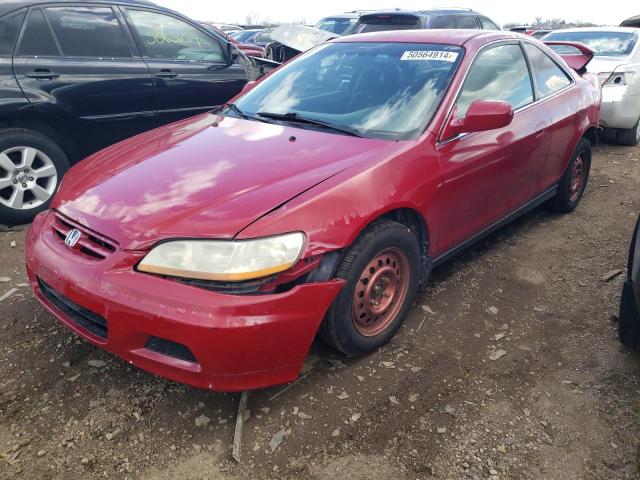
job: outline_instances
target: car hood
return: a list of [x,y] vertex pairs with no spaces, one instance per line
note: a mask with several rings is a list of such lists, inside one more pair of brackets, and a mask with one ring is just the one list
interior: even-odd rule
[[591,73],[595,73],[612,72],[618,67],[628,63],[629,59],[625,56],[615,56],[611,57],[603,56],[594,56],[587,66],[587,71]]
[[71,219],[117,242],[121,248],[134,250],[147,248],[157,241],[169,238],[232,238],[251,223],[294,197],[355,164],[393,154],[401,142],[367,139],[206,114],[142,134],[101,151],[72,168],[65,177],[51,207]]

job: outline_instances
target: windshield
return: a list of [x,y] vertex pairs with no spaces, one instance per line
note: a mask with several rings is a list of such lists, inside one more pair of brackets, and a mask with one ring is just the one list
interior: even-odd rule
[[315,26],[315,28],[323,30],[340,35],[344,33],[347,29],[356,23],[357,19],[355,18],[326,18],[319,21]]
[[[386,43],[328,43],[308,52],[271,75],[235,103],[243,113],[259,118],[262,113],[285,115],[318,121],[355,132],[367,138],[408,139],[417,137],[423,132],[438,107],[463,56],[463,50],[459,47],[435,44]],[[303,125],[292,120],[291,123],[302,128],[317,128],[317,125]]]
[[[576,32],[561,32],[553,32],[547,35],[544,40],[581,42],[595,50],[597,56],[625,56],[631,53],[637,41],[637,34],[630,32],[584,31]],[[554,49],[560,53],[565,53],[562,48],[555,46]]]

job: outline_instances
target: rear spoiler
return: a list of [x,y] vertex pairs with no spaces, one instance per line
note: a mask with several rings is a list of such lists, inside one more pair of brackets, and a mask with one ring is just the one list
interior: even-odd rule
[[569,47],[569,53],[562,53],[555,49],[554,50],[568,65],[580,74],[584,74],[586,71],[586,67],[595,55],[596,51],[581,42],[555,41],[542,41],[547,45],[552,47],[554,46]]

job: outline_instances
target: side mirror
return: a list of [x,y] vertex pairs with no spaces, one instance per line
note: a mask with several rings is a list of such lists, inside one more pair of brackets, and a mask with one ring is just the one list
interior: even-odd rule
[[252,90],[255,86],[256,85],[256,81],[248,81],[244,86],[241,91],[242,96]]
[[507,126],[512,122],[513,116],[513,110],[510,103],[502,101],[498,101],[476,100],[470,105],[464,118],[452,118],[446,132],[446,138],[450,138],[459,134],[486,131],[502,128]]

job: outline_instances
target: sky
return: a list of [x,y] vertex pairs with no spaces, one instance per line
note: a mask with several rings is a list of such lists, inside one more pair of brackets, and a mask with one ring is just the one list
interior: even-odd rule
[[247,17],[251,15],[253,23],[269,21],[281,23],[301,21],[311,25],[323,17],[347,11],[362,9],[380,9],[400,7],[406,9],[425,9],[433,6],[444,7],[461,7],[472,8],[488,16],[500,24],[517,22],[523,24],[531,23],[536,17],[549,18],[563,18],[568,21],[581,20],[603,25],[617,25],[625,19],[635,15],[640,15],[640,4],[630,0],[607,2],[592,0],[512,0],[508,1],[502,0],[467,1],[463,0],[438,0],[433,3],[425,0],[404,0],[393,2],[386,0],[333,0],[311,1],[243,0],[235,2],[204,0],[155,0],[158,4],[171,8],[196,20],[207,20],[222,23],[246,23]]

